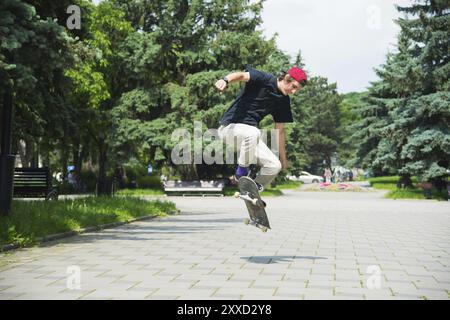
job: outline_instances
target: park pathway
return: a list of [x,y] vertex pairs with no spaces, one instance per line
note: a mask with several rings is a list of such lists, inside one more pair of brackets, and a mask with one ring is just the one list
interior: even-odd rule
[[301,192],[289,189],[283,197],[266,197],[268,214],[273,229],[266,233],[241,223],[246,216],[245,204],[237,199],[225,197],[171,197],[181,211],[178,215],[137,222],[115,228],[68,238],[36,247],[0,254],[0,299],[446,299],[450,299],[450,202],[383,199],[380,192]]

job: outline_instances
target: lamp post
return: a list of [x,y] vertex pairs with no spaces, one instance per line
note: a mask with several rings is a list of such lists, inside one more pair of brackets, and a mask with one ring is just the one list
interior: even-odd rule
[[[1,144],[0,167],[0,215],[9,215],[11,207],[13,192],[13,181],[15,162],[15,155],[11,155],[12,137],[13,106],[12,87],[11,83],[9,83],[4,87],[3,104],[3,110],[1,128]],[[7,56],[8,60],[9,63],[13,60]]]

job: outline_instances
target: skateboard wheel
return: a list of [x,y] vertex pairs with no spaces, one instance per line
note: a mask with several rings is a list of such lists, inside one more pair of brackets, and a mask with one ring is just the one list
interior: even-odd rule
[[268,228],[266,227],[262,227],[261,229],[263,233],[266,233],[268,230]]
[[252,199],[252,201],[251,201],[253,205],[258,205],[258,199]]
[[239,198],[240,194],[239,192],[235,192],[234,195],[234,197]]
[[250,220],[246,218],[245,220],[244,218],[244,224],[248,225],[249,223],[250,225]]

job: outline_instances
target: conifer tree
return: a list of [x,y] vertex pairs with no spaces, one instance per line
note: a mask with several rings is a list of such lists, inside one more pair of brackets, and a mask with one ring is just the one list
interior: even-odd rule
[[398,7],[399,12],[403,12],[407,15],[397,21],[401,29],[397,43],[398,52],[389,54],[385,65],[376,71],[381,80],[371,85],[366,105],[360,108],[364,119],[356,126],[357,130],[353,139],[359,139],[358,158],[376,173],[399,174],[405,184],[410,184],[410,176],[417,175],[422,180],[432,180],[438,188],[443,187],[448,176],[450,152],[450,137],[449,128],[450,116],[449,45],[450,29],[449,6],[448,1],[423,0],[417,1],[409,7]]

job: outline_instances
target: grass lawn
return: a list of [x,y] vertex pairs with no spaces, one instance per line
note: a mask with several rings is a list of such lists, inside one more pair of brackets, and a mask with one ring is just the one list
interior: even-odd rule
[[[388,176],[384,177],[379,177],[369,178],[368,180],[372,187],[376,189],[387,190],[397,190],[396,184],[398,181],[400,177],[398,176]],[[411,178],[413,185],[417,183],[418,182],[416,177]]]
[[[260,196],[279,196],[283,194],[281,190],[284,189],[295,189],[302,185],[302,182],[292,181],[287,181],[280,184],[273,188],[266,188]],[[160,189],[123,189],[116,192],[116,195],[121,196],[133,196],[154,195],[165,195],[164,190]],[[238,191],[237,186],[228,186],[224,188],[224,196],[233,196],[236,191]]]
[[[390,176],[388,177],[383,177],[369,178],[369,182],[373,188],[383,190],[389,190],[385,197],[391,199],[426,199],[423,192],[423,189],[417,186],[418,181],[416,176],[411,178],[413,184],[413,188],[399,189],[397,188],[396,184],[399,179],[399,176]],[[439,200],[447,200],[447,192],[448,191],[444,190],[440,192],[436,189],[432,187],[432,199]]]
[[134,197],[119,197],[115,198],[105,197],[89,197],[80,199],[52,201],[27,201],[13,200],[11,214],[6,217],[4,216],[0,217],[0,246],[7,244],[13,244],[21,246],[33,244],[37,242],[36,238],[64,232],[75,231],[80,231],[82,228],[98,226],[104,224],[116,222],[128,222],[138,217],[147,216],[164,216],[176,210],[175,206],[172,202],[162,201],[147,201]]
[[287,181],[284,182],[276,185],[275,189],[280,189],[278,190],[285,189],[296,189],[303,185],[303,182],[287,180]]
[[165,195],[165,194],[164,190],[160,189],[121,189],[116,192],[116,195],[125,196],[134,196],[153,195]]

